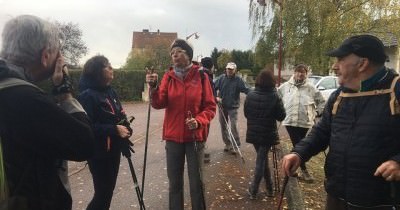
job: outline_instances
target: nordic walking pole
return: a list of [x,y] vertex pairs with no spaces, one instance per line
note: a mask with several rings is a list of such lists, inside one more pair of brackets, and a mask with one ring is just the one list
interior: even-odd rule
[[278,192],[280,192],[280,181],[278,165],[278,158],[276,145],[273,145],[272,148],[272,155],[273,163],[274,173],[275,189]]
[[[146,208],[144,204],[144,203],[141,190],[140,189],[138,184],[136,175],[131,158],[131,152],[134,153],[134,150],[129,146],[131,145],[126,145],[127,148],[123,148],[122,151],[123,157],[124,155],[127,159],[129,166],[131,174],[135,189],[138,199],[139,205],[141,210],[145,210]],[[124,141],[129,141],[129,139],[127,139]]]
[[[204,194],[204,187],[203,183],[202,170],[200,166],[200,160],[198,156],[199,149],[197,143],[195,136],[194,130],[192,130],[192,139],[194,143],[193,142],[194,148],[195,155],[194,153],[194,155],[196,163],[197,163],[199,176],[200,180],[201,196],[203,208],[205,210],[206,208],[206,204]],[[187,114],[187,118],[188,120],[193,118],[191,111],[188,111]]]
[[[124,138],[126,139],[121,139],[121,152],[123,156],[127,159],[129,166],[132,178],[140,207],[140,210],[145,210],[146,208],[144,204],[144,203],[141,191],[138,184],[136,175],[131,158],[131,152],[135,154],[135,152],[132,147],[133,147],[133,143],[128,139],[130,138]],[[132,130],[130,126],[131,123],[135,118],[132,116],[130,120],[126,118],[121,121],[117,124],[125,126],[130,132],[130,136],[132,134]]]
[[[148,142],[149,138],[149,127],[151,112],[151,100],[152,86],[151,88],[149,84],[149,101],[147,117],[146,134],[145,138],[145,142],[144,161],[143,165],[142,184],[142,198],[144,194],[144,188],[145,178],[147,159]],[[154,69],[152,66],[149,70],[146,66],[146,73],[154,74]]]
[[284,178],[283,184],[282,186],[282,190],[280,196],[279,202],[277,210],[281,210],[283,199],[285,191],[286,186],[287,186],[289,180],[289,176],[286,175]]
[[223,114],[223,109],[219,102],[218,104],[217,102],[220,113],[222,116],[224,120],[226,127],[227,130],[230,137],[231,138],[229,138],[235,152],[237,150],[243,162],[244,164],[245,162],[245,161],[240,149],[238,145],[237,144],[235,137],[234,137],[230,127],[227,121],[227,119],[224,113]]

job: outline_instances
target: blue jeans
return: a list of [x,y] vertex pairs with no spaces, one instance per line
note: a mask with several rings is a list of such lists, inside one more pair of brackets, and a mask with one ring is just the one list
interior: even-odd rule
[[189,180],[191,201],[193,210],[205,210],[204,186],[202,180],[202,172],[204,153],[204,142],[196,142],[178,143],[171,141],[166,141],[165,150],[166,148],[167,166],[167,171],[169,182],[169,210],[184,210],[184,171],[185,155],[187,160],[187,168]]
[[[223,114],[223,115],[220,112],[219,119],[222,134],[222,138],[226,146],[227,145],[232,145],[231,140],[234,141],[231,138],[227,129],[227,123],[228,123],[232,132],[234,138],[238,147],[239,146],[241,145],[237,127],[238,113],[237,109],[228,109],[230,110],[225,109],[221,110]],[[224,115],[225,117],[225,121],[223,116]]]
[[258,193],[259,187],[259,185],[263,177],[265,180],[267,189],[272,190],[272,184],[271,173],[269,167],[268,154],[271,146],[269,145],[265,145],[253,144],[257,154],[256,161],[256,165],[255,170],[254,179],[250,187],[250,193],[254,195]]

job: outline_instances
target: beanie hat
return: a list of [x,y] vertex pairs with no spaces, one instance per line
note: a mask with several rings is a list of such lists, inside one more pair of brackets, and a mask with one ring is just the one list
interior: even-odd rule
[[208,57],[205,57],[201,59],[201,62],[202,66],[208,69],[211,69],[213,66],[212,58]]
[[171,46],[171,50],[176,47],[178,47],[186,51],[186,53],[188,56],[190,61],[192,60],[193,56],[193,50],[190,44],[185,41],[186,40],[181,39],[177,39],[175,40],[174,40]]

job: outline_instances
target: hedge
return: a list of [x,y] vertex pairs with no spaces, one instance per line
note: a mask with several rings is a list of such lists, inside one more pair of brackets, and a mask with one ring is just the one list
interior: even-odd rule
[[[145,71],[136,71],[114,70],[114,79],[111,85],[115,90],[122,101],[142,101],[142,92],[144,91],[145,77]],[[69,74],[71,78],[74,90],[73,94],[76,96],[78,94],[78,88],[79,80],[82,70],[69,70]],[[39,87],[47,92],[51,91],[51,84],[50,79],[39,84]]]

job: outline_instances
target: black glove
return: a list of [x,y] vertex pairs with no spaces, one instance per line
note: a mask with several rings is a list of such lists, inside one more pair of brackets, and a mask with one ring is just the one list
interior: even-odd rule
[[122,154],[126,157],[131,157],[131,152],[134,153],[133,146],[134,145],[129,139],[125,138],[126,139],[121,139],[120,145],[121,151]]

